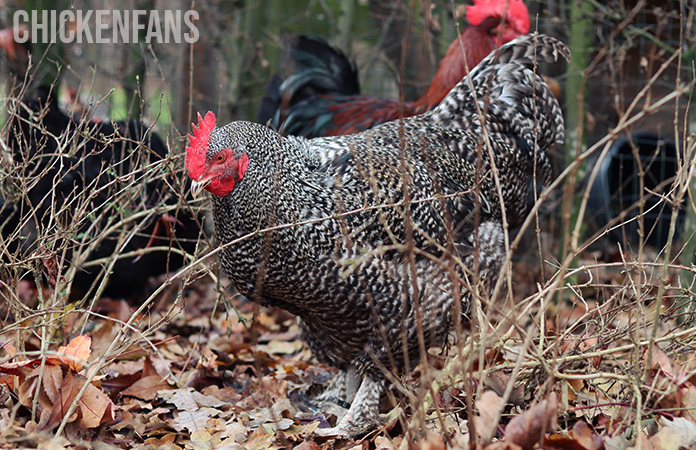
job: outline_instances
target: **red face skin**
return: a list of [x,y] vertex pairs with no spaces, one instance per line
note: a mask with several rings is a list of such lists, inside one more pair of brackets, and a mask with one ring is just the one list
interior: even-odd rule
[[497,45],[499,46],[515,38],[528,33],[530,23],[528,9],[522,0],[474,0],[474,4],[467,8],[467,20],[474,26],[478,26],[488,18],[493,17],[499,19],[506,18],[502,30],[498,27],[495,28],[495,34],[494,39]]
[[241,180],[243,177],[248,165],[248,156],[244,153],[239,159],[235,160],[232,149],[223,149],[217,153],[206,165],[206,169],[197,182],[201,184],[203,188],[215,195],[222,197],[226,196],[232,192],[237,182]]
[[192,189],[196,194],[202,187],[216,196],[224,197],[232,192],[237,182],[242,179],[247,169],[249,161],[246,152],[236,160],[233,150],[229,148],[218,151],[210,158],[206,158],[210,135],[215,126],[215,115],[209,111],[203,119],[198,114],[199,124],[198,128],[192,123],[193,135],[189,135],[190,144],[187,148],[186,159],[186,165],[189,175],[194,182]]
[[493,29],[493,39],[497,46],[500,46],[526,33],[520,33],[511,27],[506,23],[505,23]]

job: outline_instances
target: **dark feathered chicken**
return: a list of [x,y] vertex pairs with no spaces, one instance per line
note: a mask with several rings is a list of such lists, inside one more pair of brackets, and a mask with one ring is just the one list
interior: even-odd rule
[[451,89],[477,64],[495,48],[529,32],[529,13],[522,0],[474,0],[474,4],[467,7],[467,19],[470,24],[449,46],[426,93],[416,101],[402,104],[397,101],[361,94],[355,65],[351,63],[341,51],[333,48],[321,38],[301,35],[293,37],[290,42],[290,66],[293,72],[284,80],[276,76],[267,87],[267,94],[259,108],[257,119],[262,123],[269,123],[283,134],[311,137],[343,135],[362,131],[382,123],[398,119],[401,114],[406,117],[425,112],[438,105]]
[[310,139],[282,136],[262,125],[238,121],[216,129],[212,112],[201,118],[187,148],[186,165],[196,189],[203,187],[213,194],[213,210],[221,263],[234,286],[249,299],[286,309],[299,316],[306,341],[318,359],[340,369],[334,392],[352,405],[336,427],[320,434],[357,434],[378,422],[378,399],[385,383],[384,369],[402,373],[420,360],[419,333],[426,345],[442,340],[457,311],[468,312],[471,289],[483,292],[496,281],[504,255],[503,211],[510,226],[519,225],[528,213],[529,178],[536,174],[547,185],[552,176],[546,150],[564,137],[563,118],[558,102],[534,70],[536,64],[570,57],[566,47],[551,37],[530,35],[517,39],[485,59],[431,112],[386,124],[355,135]]
[[[15,261],[18,272],[27,261],[45,258],[65,259],[65,264],[58,269],[61,277],[71,265],[78,265],[75,277],[71,281],[73,298],[80,298],[98,278],[111,255],[146,249],[149,243],[164,247],[180,248],[182,244],[192,253],[200,229],[189,214],[166,213],[166,205],[176,205],[176,198],[167,181],[155,167],[159,161],[167,157],[168,149],[162,140],[139,120],[95,123],[86,120],[79,122],[61,110],[47,87],[39,87],[36,95],[23,101],[3,131],[13,160],[12,171],[3,178],[2,192],[7,196],[0,205],[0,257],[4,262]],[[113,267],[104,294],[115,297],[124,297],[144,292],[148,277],[158,275],[181,266],[183,259],[175,253],[152,251],[139,258],[131,257],[119,260]],[[88,260],[78,264],[73,258],[78,247]],[[102,263],[89,266],[85,263],[105,259]],[[176,228],[177,234],[169,233],[170,228]]]

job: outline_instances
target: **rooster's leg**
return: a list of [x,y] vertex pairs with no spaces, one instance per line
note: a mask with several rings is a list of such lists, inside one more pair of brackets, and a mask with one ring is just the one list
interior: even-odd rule
[[[384,387],[384,380],[377,380],[366,374],[363,379],[352,400],[350,408],[334,428],[315,429],[316,436],[332,436],[344,438],[353,438],[362,436],[379,425],[379,400]],[[351,383],[347,380],[346,387],[346,395],[349,390],[347,385]],[[350,378],[349,370],[345,378]],[[354,373],[357,379],[357,373]]]
[[315,415],[322,413],[340,418],[344,416],[351,405],[360,384],[361,378],[355,369],[351,367],[346,371],[339,371],[328,384],[325,390],[313,398],[304,400],[303,405],[307,408]]
[[360,384],[361,379],[354,367],[349,367],[347,371],[341,371],[335,375],[325,390],[314,399],[320,403],[334,403],[347,409],[354,399]]

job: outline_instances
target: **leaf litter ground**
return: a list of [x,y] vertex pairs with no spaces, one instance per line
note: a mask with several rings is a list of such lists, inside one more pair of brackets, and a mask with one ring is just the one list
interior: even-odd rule
[[[642,265],[606,264],[607,255],[590,255],[561,300],[535,317],[541,307],[530,300],[538,289],[538,270],[517,262],[514,279],[518,305],[531,304],[526,319],[515,322],[514,331],[491,343],[475,362],[434,351],[430,359],[391,389],[381,408],[385,426],[362,439],[338,440],[312,437],[313,429],[331,426],[343,411],[338,404],[332,409],[318,408],[309,400],[326,386],[335,370],[316,363],[301,339],[294,317],[280,310],[262,308],[242,298],[219,294],[215,283],[204,278],[187,287],[172,315],[176,290],[170,290],[139,318],[116,354],[97,364],[136,308],[124,301],[101,298],[87,315],[84,310],[65,308],[54,312],[49,333],[31,327],[32,321],[12,326],[12,311],[4,311],[0,373],[0,448],[252,449],[436,449],[477,447],[491,449],[574,449],[685,448],[696,446],[696,396],[692,324],[679,308],[686,292],[669,286],[662,304],[654,345],[648,345],[657,289],[649,283],[653,273]],[[21,282],[15,293],[29,304],[36,301],[37,290],[30,282]],[[525,328],[543,328],[543,332],[525,343]],[[676,270],[670,286],[679,282]]]

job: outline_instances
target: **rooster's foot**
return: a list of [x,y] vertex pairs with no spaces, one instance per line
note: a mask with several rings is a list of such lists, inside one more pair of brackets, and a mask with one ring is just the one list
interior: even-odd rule
[[352,420],[352,415],[348,412],[339,423],[335,427],[329,428],[317,428],[314,432],[315,436],[322,437],[329,437],[339,439],[357,439],[363,437],[367,434],[372,431],[380,425],[379,421],[361,421],[357,422]]
[[347,398],[351,398],[352,402],[350,408],[343,416],[334,428],[315,429],[314,435],[325,437],[348,438],[355,438],[363,436],[380,425],[379,416],[379,399],[383,389],[384,384],[384,380],[375,380],[371,376],[366,374],[363,378],[356,393],[351,387],[355,378],[359,379],[356,372],[349,370],[346,372],[347,384]]

